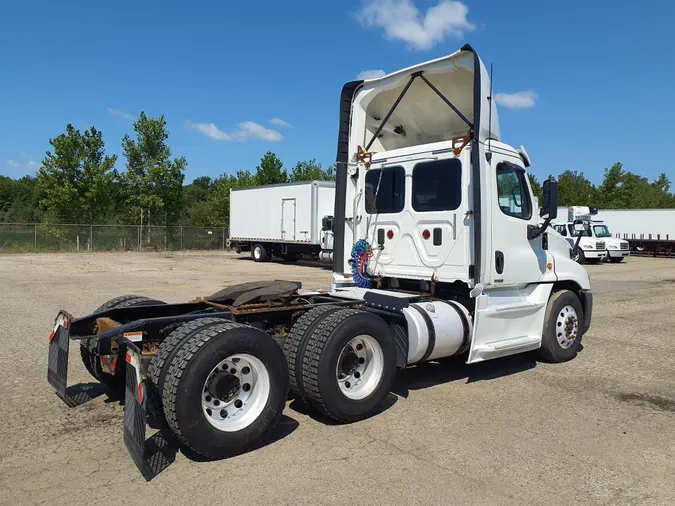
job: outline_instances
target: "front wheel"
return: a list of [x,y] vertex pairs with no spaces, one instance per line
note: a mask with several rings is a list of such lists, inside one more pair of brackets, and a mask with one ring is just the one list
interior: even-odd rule
[[273,339],[259,329],[231,322],[205,328],[193,334],[174,357],[165,377],[163,389],[163,404],[166,421],[181,442],[197,453],[210,458],[224,458],[254,449],[270,434],[280,419],[287,397],[289,380],[287,367],[283,352]]
[[584,263],[586,260],[583,251],[579,249],[573,254],[572,259],[573,260],[578,263]]
[[541,347],[539,351],[540,358],[548,362],[563,362],[568,361],[576,357],[582,337],[581,324],[583,320],[583,310],[579,299],[574,292],[567,290],[562,290],[552,294],[548,302],[543,331]]

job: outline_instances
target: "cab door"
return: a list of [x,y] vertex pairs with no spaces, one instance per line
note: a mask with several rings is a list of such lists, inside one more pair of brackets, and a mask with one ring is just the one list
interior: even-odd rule
[[525,170],[513,159],[494,154],[492,161],[493,173],[491,185],[492,193],[492,258],[490,286],[520,286],[540,281],[546,271],[546,253],[542,247],[542,236],[529,240],[528,235],[528,226],[538,226],[538,209],[534,209],[529,182]]

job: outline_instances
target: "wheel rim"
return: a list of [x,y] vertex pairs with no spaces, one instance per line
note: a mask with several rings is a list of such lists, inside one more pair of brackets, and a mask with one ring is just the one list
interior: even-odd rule
[[569,305],[565,305],[560,311],[557,316],[556,323],[556,336],[559,344],[562,348],[567,349],[571,347],[577,339],[579,331],[579,323],[577,313],[573,306]]
[[233,432],[238,431],[248,426],[255,421],[262,412],[270,395],[271,385],[269,372],[261,360],[249,354],[235,354],[221,361],[211,371],[204,384],[202,391],[202,408],[208,422],[217,429],[226,432]]
[[254,249],[254,258],[256,259],[260,259],[262,256],[262,251],[260,246],[256,246]]
[[384,354],[380,345],[375,338],[369,335],[360,335],[350,340],[342,350],[338,359],[336,370],[336,378],[341,391],[347,398],[354,400],[364,399],[374,392],[380,383],[383,375],[384,367]]
[[580,258],[580,253],[578,252],[573,256],[573,260],[576,262],[578,262]]

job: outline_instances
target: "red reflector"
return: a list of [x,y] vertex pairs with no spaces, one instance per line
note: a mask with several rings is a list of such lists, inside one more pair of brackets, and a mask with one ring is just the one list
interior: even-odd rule
[[126,362],[128,363],[132,363],[132,358],[130,353],[127,353],[126,356]]
[[137,389],[139,401],[141,403],[143,403],[144,394],[143,391],[143,384],[141,383],[139,383]]
[[423,238],[426,240],[428,240],[429,239],[431,234],[430,234],[429,230],[424,230],[422,234]]
[[389,240],[393,239],[394,235],[393,231],[391,230],[390,229],[387,233],[387,237]]
[[49,341],[51,342],[53,339],[55,335],[56,331],[54,330],[53,329],[49,336]]

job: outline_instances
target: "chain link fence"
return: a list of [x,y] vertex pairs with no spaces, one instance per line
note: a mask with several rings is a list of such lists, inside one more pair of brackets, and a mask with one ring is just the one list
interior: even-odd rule
[[227,227],[156,226],[124,225],[84,225],[62,224],[10,224],[0,224],[0,253],[15,252],[81,252],[104,251],[140,251],[195,250],[224,250],[226,246]]

